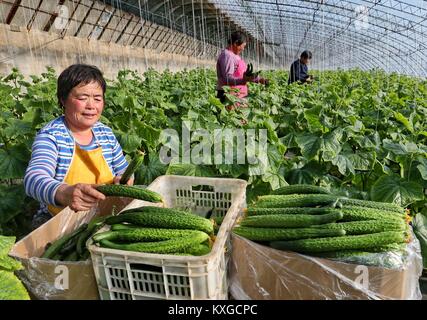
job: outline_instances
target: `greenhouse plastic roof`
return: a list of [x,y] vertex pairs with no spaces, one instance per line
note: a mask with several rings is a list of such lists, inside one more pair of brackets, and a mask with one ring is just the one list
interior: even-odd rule
[[[43,30],[48,31],[55,18],[55,6],[61,5],[84,6],[88,12],[100,5],[109,5],[142,18],[192,36],[219,49],[223,48],[231,32],[235,30],[242,30],[249,34],[249,41],[246,53],[260,62],[274,66],[286,68],[305,49],[313,52],[312,67],[322,70],[329,69],[358,67],[364,69],[380,68],[391,71],[423,77],[427,76],[427,0],[421,0],[345,0],[162,0],[106,0],[102,1],[88,0],[3,0],[0,4],[0,18],[3,23],[15,23],[14,16],[18,7],[25,8],[26,12],[33,10],[30,21],[26,25],[29,31],[34,21],[43,20]],[[218,52],[210,51],[196,55],[213,58]],[[115,30],[123,35],[125,31]],[[117,28],[127,28],[126,24]],[[86,23],[92,20],[85,17]]]
[[197,1],[193,0],[135,1],[120,1],[122,6],[137,7],[165,17],[171,22],[182,22],[183,17],[189,17],[189,25],[203,21],[206,25],[206,38],[220,45],[220,37],[226,38],[231,29],[240,28],[246,31],[256,39],[263,43],[265,51],[277,65],[288,65],[306,48],[314,53],[313,67],[321,69],[358,67],[365,69],[379,67],[389,71],[423,76],[427,76],[427,61],[425,57],[427,53],[427,1],[423,0],[402,1],[390,0],[351,1],[331,0],[205,0]]
[[360,66],[366,68],[381,66],[404,73],[426,75],[427,69],[425,57],[427,46],[426,36],[427,26],[427,10],[426,1],[414,1],[410,2],[392,1],[287,1],[246,1],[237,9],[238,5],[225,4],[221,1],[216,1],[217,5],[225,11],[254,36],[275,46],[275,53],[279,56],[284,55],[286,60],[294,58],[304,49],[310,49],[316,58],[317,66],[326,68],[338,65],[345,67]]

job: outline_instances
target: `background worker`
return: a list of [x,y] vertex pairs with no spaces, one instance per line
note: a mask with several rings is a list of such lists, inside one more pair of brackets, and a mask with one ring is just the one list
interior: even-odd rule
[[225,101],[225,91],[223,90],[223,86],[229,86],[233,89],[232,94],[233,94],[240,98],[245,98],[248,94],[248,89],[247,82],[251,82],[265,84],[269,81],[255,75],[246,75],[247,66],[240,54],[244,51],[246,44],[246,37],[242,32],[237,31],[232,33],[228,43],[228,47],[222,50],[217,60],[216,71],[217,69],[217,96],[223,104]]
[[289,78],[288,80],[288,84],[290,84],[294,82],[307,83],[311,83],[313,80],[313,76],[309,75],[308,72],[308,65],[310,62],[312,58],[312,53],[307,50],[302,52],[300,58],[293,62],[290,68]]

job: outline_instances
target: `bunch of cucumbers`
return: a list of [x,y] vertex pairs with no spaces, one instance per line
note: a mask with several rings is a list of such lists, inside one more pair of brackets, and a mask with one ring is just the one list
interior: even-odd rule
[[198,216],[186,211],[176,209],[151,206],[145,206],[138,208],[124,211],[119,215],[110,217],[105,220],[106,224],[110,225],[110,230],[96,234],[93,238],[93,241],[102,247],[127,251],[151,253],[163,254],[186,255],[194,255],[198,256],[208,254],[211,250],[214,237],[214,224],[213,220]]
[[273,191],[270,195],[259,196],[256,202],[246,209],[246,215],[234,229],[234,233],[248,239],[268,245],[275,249],[292,251],[307,254],[332,258],[339,257],[353,256],[357,254],[402,250],[410,239],[409,224],[410,219],[404,208],[394,204],[347,198],[333,194],[326,189],[319,186],[307,185],[290,185]]

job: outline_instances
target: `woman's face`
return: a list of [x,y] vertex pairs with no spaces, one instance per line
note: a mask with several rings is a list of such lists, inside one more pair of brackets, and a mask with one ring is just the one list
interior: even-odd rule
[[232,49],[233,53],[237,54],[235,55],[240,55],[241,51],[242,53],[245,48],[246,44],[246,42],[243,42],[243,43],[239,45],[235,44],[232,45]]
[[67,98],[63,103],[65,110],[65,117],[71,129],[86,130],[92,128],[95,123],[100,119],[103,110],[104,104],[103,92],[102,88],[98,82],[89,82],[91,83],[78,85],[71,90]]

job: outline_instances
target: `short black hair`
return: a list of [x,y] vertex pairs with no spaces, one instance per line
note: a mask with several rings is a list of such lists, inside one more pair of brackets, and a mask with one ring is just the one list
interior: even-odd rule
[[59,76],[57,82],[57,96],[59,105],[63,107],[63,102],[67,99],[69,94],[72,89],[80,84],[84,85],[93,82],[97,82],[101,86],[104,96],[106,89],[106,82],[103,76],[101,71],[95,66],[88,65],[84,64],[73,64],[64,70]]
[[312,59],[312,55],[311,51],[306,50],[302,52],[300,57],[303,58],[308,59]]
[[243,32],[239,31],[236,31],[232,33],[230,38],[229,41],[229,45],[236,44],[236,45],[240,45],[246,42],[246,36]]

